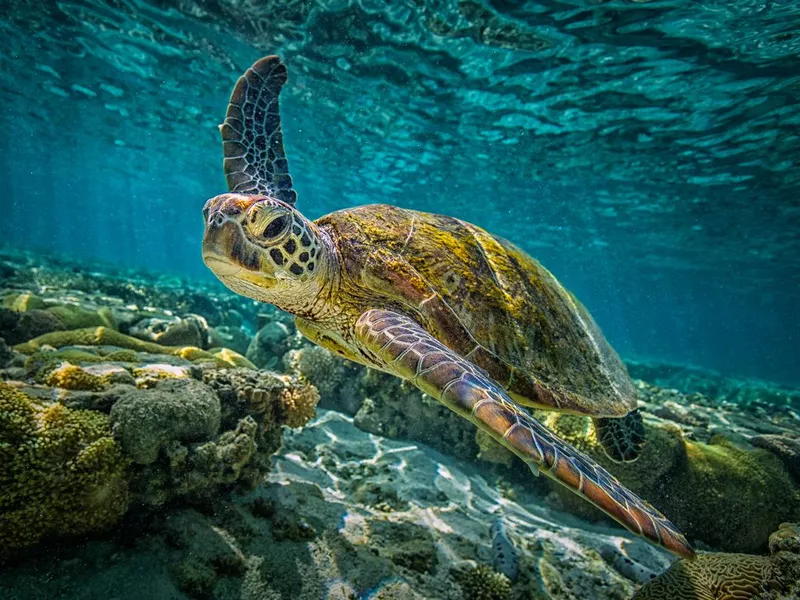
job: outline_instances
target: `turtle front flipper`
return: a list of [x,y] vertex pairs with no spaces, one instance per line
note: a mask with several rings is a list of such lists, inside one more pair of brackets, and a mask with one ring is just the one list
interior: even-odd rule
[[230,192],[266,195],[292,205],[296,202],[297,195],[294,190],[284,150],[279,108],[279,93],[287,78],[286,68],[278,56],[268,56],[254,63],[238,80],[231,95],[224,123],[220,127],[223,143],[225,174]]
[[694,557],[694,551],[677,528],[652,506],[635,495],[598,464],[556,436],[514,402],[503,389],[482,370],[435,339],[411,318],[386,310],[373,309],[363,313],[356,324],[356,334],[370,358],[382,369],[411,382],[455,412],[471,421],[526,462],[588,500],[631,531],[683,557]]

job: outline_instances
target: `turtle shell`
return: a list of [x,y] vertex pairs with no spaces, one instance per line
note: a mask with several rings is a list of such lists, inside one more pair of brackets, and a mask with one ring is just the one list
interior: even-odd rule
[[315,223],[330,236],[340,253],[344,284],[355,288],[348,291],[371,307],[398,310],[415,318],[435,337],[485,370],[521,404],[596,416],[622,416],[636,408],[636,393],[623,364],[582,304],[534,259],[509,242],[459,219],[382,205],[371,205],[335,212],[320,219]]

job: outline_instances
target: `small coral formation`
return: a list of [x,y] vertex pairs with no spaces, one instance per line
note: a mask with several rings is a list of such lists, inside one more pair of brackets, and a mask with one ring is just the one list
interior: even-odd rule
[[762,449],[746,450],[737,447],[725,438],[717,437],[709,444],[686,442],[686,461],[670,473],[653,499],[688,535],[702,540],[716,548],[744,552],[758,551],[764,546],[771,531],[783,521],[797,518],[800,513],[800,503],[790,477],[778,459]]
[[747,598],[753,600],[794,600],[800,592],[800,529],[797,524],[784,523],[770,538],[771,556],[719,553],[702,553],[694,560],[679,559],[664,573],[642,587],[634,596],[633,600],[662,600],[667,598],[677,600],[727,600],[737,598]]
[[221,398],[224,406],[235,407],[247,414],[265,415],[268,419],[293,428],[301,427],[316,415],[316,406],[319,400],[319,394],[316,387],[295,377],[281,375],[268,371],[256,371],[248,369],[232,369],[228,370],[205,370],[203,379]]
[[111,409],[110,418],[115,437],[119,440],[126,454],[138,464],[147,465],[156,461],[160,450],[175,442],[197,442],[211,439],[216,435],[220,425],[220,401],[212,390],[200,382],[189,379],[166,379],[157,383],[153,389],[132,390],[120,398]]
[[128,483],[126,465],[119,444],[112,438],[107,417],[94,411],[71,410],[59,404],[41,404],[0,381],[0,556],[14,550],[32,545],[44,538],[81,534],[106,528],[119,520],[128,508]]
[[100,391],[106,387],[106,383],[103,378],[89,373],[81,367],[68,363],[63,363],[49,374],[45,382],[49,386],[78,391]]
[[775,554],[785,551],[800,555],[800,523],[782,523],[776,531],[769,537],[769,549],[771,554]]
[[224,488],[234,488],[244,491],[252,489],[263,477],[269,468],[269,455],[275,450],[275,446],[266,446],[263,435],[259,430],[259,426],[252,417],[243,417],[234,429],[225,431],[213,440],[192,444],[174,440],[163,448],[162,460],[146,465],[134,465],[131,490],[137,502],[151,506],[159,506],[176,498],[197,502],[214,498]]
[[319,391],[322,403],[324,407],[342,411],[354,415],[359,409],[365,394],[361,387],[361,383],[366,375],[367,370],[360,366],[336,356],[324,348],[305,344],[300,348],[289,351],[283,358],[289,371],[315,385]]
[[511,596],[511,586],[510,582],[506,576],[498,573],[486,565],[479,565],[460,574],[458,578],[463,594],[465,600],[509,600]]
[[299,428],[304,426],[310,420],[316,416],[316,406],[319,400],[319,394],[315,387],[311,385],[288,387],[283,390],[280,395],[280,406],[283,417],[283,421],[289,428]]

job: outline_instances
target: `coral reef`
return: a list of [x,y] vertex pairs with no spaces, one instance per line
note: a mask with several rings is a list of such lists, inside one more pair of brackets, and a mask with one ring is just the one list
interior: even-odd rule
[[[20,599],[87,594],[103,597],[299,598],[447,599],[482,597],[627,600],[637,588],[668,567],[668,556],[604,520],[588,525],[553,508],[558,506],[595,519],[591,506],[544,479],[532,480],[526,466],[469,424],[409,384],[339,359],[327,351],[302,342],[285,315],[248,301],[173,279],[155,280],[127,272],[113,276],[45,266],[24,276],[12,274],[0,295],[14,308],[0,308],[0,337],[12,331],[0,376],[14,385],[0,388],[0,459],[14,455],[18,447],[32,448],[21,460],[46,463],[15,507],[0,509],[0,532],[7,535],[6,514],[17,514],[13,534],[26,546],[65,534],[94,532],[112,525],[128,507],[122,526],[79,545],[64,545],[62,556],[33,552],[0,575],[0,590],[12,589]],[[684,527],[698,545],[763,552],[767,535],[782,520],[796,520],[798,488],[791,475],[796,459],[797,422],[794,395],[743,383],[693,383],[682,373],[689,393],[637,381],[649,441],[637,463],[610,464],[598,445],[590,419],[539,411],[536,416],[604,465]],[[783,579],[796,565],[797,526],[785,525],[769,538],[773,557],[760,557]],[[53,524],[50,489],[68,485],[58,509],[64,523]],[[40,437],[59,437],[44,424],[58,422],[62,436],[49,447]],[[91,481],[73,469],[90,462],[96,477]],[[0,474],[13,480],[12,466],[20,462],[2,460]],[[254,363],[289,372],[255,371]],[[28,506],[45,506],[41,521]],[[195,312],[207,325],[190,322]],[[132,593],[116,591],[122,581]],[[4,478],[0,499],[8,499]]]
[[107,417],[94,411],[71,410],[59,404],[45,405],[41,404],[0,381],[0,558],[13,550],[33,545],[44,538],[80,534],[105,528],[117,522],[128,509],[128,484],[126,466],[120,447],[111,436]]
[[664,573],[642,587],[634,596],[633,600],[661,600],[667,598],[678,600],[725,600],[735,598],[748,598],[754,600],[794,600],[800,593],[800,530],[797,524],[784,523],[770,538],[771,556],[760,556],[744,554],[712,553],[702,553],[694,560],[679,559]]
[[741,380],[724,376],[717,372],[696,367],[657,362],[627,361],[626,365],[632,377],[644,380],[663,388],[675,388],[687,394],[697,394],[713,400],[717,404],[727,402],[742,406],[754,405],[770,408],[780,406],[792,406],[796,409],[800,409],[800,391],[757,380]]

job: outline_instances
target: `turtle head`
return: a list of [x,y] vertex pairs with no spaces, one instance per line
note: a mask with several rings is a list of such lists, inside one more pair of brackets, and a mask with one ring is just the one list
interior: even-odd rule
[[290,205],[274,198],[261,195],[227,193],[208,200],[203,210],[205,229],[203,240],[203,258],[205,263],[224,284],[234,291],[260,301],[269,302],[291,311],[293,307],[285,305],[288,298],[307,295],[320,279],[324,247],[316,226]]

